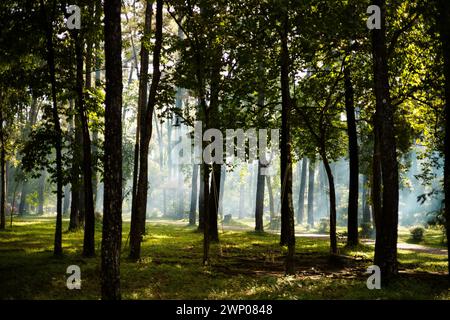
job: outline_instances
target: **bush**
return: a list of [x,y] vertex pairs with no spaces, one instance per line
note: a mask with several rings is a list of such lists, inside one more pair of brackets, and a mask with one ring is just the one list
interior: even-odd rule
[[424,233],[425,233],[425,229],[422,227],[417,227],[410,230],[411,238],[414,241],[418,242],[423,241]]
[[329,233],[330,229],[330,223],[329,219],[323,218],[319,220],[318,232],[321,233]]

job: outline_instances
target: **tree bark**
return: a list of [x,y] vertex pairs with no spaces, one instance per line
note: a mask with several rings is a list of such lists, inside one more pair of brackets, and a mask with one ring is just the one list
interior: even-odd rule
[[255,217],[255,231],[258,232],[263,232],[264,230],[263,220],[264,212],[264,207],[265,179],[265,175],[262,175],[262,171],[267,167],[260,162],[262,161],[258,161],[258,165],[257,188],[256,194]]
[[221,164],[213,164],[212,169],[210,187],[209,198],[210,196],[209,203],[209,234],[211,242],[219,242],[218,225],[218,220],[219,198],[220,193],[221,171]]
[[282,183],[281,194],[281,232],[280,245],[288,245],[288,252],[286,258],[286,274],[295,274],[294,256],[295,250],[294,209],[293,211],[292,188],[292,159],[291,150],[290,127],[289,119],[291,112],[291,101],[289,79],[289,75],[290,61],[288,45],[288,34],[290,29],[289,24],[288,7],[286,7],[283,13],[282,22],[280,63],[281,67],[280,82],[281,80],[282,106],[282,117],[281,137],[280,150],[281,154],[280,158],[281,172],[280,178]]
[[372,35],[372,45],[374,68],[376,107],[375,121],[374,125],[379,136],[379,146],[381,165],[382,201],[381,213],[377,222],[377,232],[375,250],[375,264],[379,266],[384,280],[387,281],[398,272],[397,258],[398,212],[399,191],[398,166],[396,148],[396,139],[394,131],[394,108],[391,103],[388,73],[388,61],[386,43],[386,7],[385,0],[375,0],[374,4],[381,8],[381,29],[374,29]]
[[356,122],[355,117],[354,98],[354,94],[349,63],[346,63],[344,70],[345,98],[345,105],[347,120],[347,130],[349,143],[348,147],[349,151],[349,188],[348,211],[348,223],[347,228],[348,232],[347,243],[348,246],[355,246],[359,243],[358,236],[358,207],[359,185],[359,170],[358,147]]
[[[38,215],[43,215],[44,213],[44,202],[45,198],[44,197],[45,189],[46,175],[46,171],[42,171],[39,179],[38,190]],[[64,209],[63,212],[64,214]]]
[[145,232],[145,226],[147,202],[148,180],[148,164],[149,144],[152,136],[153,118],[153,113],[157,100],[157,92],[161,76],[160,66],[160,62],[162,46],[163,10],[163,0],[157,0],[156,17],[155,48],[153,54],[153,70],[152,81],[150,89],[148,101],[145,110],[141,116],[139,156],[139,167],[138,184],[136,196],[136,205],[137,211],[135,217],[132,221],[132,228],[130,231],[130,259],[139,259],[140,255],[142,237]]
[[306,179],[306,175],[308,159],[305,156],[302,160],[301,174],[299,192],[298,208],[297,217],[297,224],[302,224],[304,219],[304,203],[305,197]]
[[[74,35],[76,59],[76,87],[77,97],[76,104],[81,126],[83,155],[82,167],[83,177],[83,201],[84,218],[85,223],[84,228],[83,257],[91,257],[95,256],[95,217],[93,197],[92,180],[91,140],[89,132],[87,111],[84,104],[83,89],[84,84],[83,63],[83,52],[84,42],[80,34],[77,31],[72,34]],[[90,66],[86,65],[86,77],[90,76]],[[91,86],[90,77],[86,86]],[[91,56],[86,58],[90,60]]]
[[450,19],[450,3],[446,0],[439,0],[439,10],[440,14],[439,19],[440,32],[444,61],[444,70],[445,82],[444,86],[445,90],[445,106],[444,110],[445,118],[445,130],[444,153],[445,160],[444,167],[444,179],[445,201],[445,208],[444,214],[446,222],[446,229],[448,253],[448,274],[450,279],[450,202],[450,27],[449,23]]
[[272,224],[275,217],[275,213],[274,202],[272,186],[270,176],[266,176],[266,180],[268,189],[269,199],[270,220],[270,221]]
[[310,158],[309,163],[309,168],[308,177],[309,181],[308,186],[308,195],[307,216],[307,222],[309,226],[313,227],[314,225],[314,200],[315,178],[315,160]]
[[40,7],[46,35],[47,62],[49,70],[49,76],[51,85],[52,107],[52,113],[55,135],[56,167],[57,193],[57,209],[55,233],[54,246],[54,256],[62,256],[62,209],[63,187],[62,156],[62,133],[57,106],[57,93],[56,82],[55,59],[53,39],[53,27],[52,25],[53,17],[48,18],[46,9],[43,0],[40,0]]
[[28,214],[29,212],[29,208],[27,203],[28,189],[28,183],[27,179],[26,179],[22,181],[22,186],[20,199],[19,208],[19,213],[18,211],[19,216],[24,216]]
[[328,178],[329,186],[330,212],[330,250],[332,255],[336,255],[338,253],[337,248],[336,224],[336,197],[334,179],[330,165],[328,159],[327,159],[325,150],[323,150],[321,154],[326,173]]
[[191,193],[190,211],[189,218],[189,225],[194,226],[196,225],[196,218],[197,202],[198,182],[198,177],[199,165],[195,164],[194,163],[193,168],[192,180]]
[[[153,6],[151,1],[147,1],[145,13],[144,32],[141,40],[140,63],[139,88],[138,105],[136,124],[136,133],[134,153],[133,181],[132,192],[131,227],[130,234],[133,233],[136,238],[138,231],[136,230],[137,226],[136,224],[139,217],[137,206],[137,191],[138,187],[140,144],[141,118],[144,114],[146,107],[148,92],[148,80],[149,58],[149,54],[148,43],[151,29]],[[145,232],[145,222],[143,229],[142,226],[140,232]]]
[[105,71],[106,81],[105,118],[104,167],[104,206],[101,261],[101,291],[103,300],[117,300],[121,299],[120,286],[120,257],[122,233],[122,125],[121,121],[122,103],[122,70],[121,51],[122,47],[121,30],[121,0],[105,0],[104,4],[105,24],[104,28],[105,42]]
[[0,141],[1,145],[0,154],[0,195],[0,230],[4,230],[6,226],[6,205],[7,188],[6,161],[6,152],[4,128],[3,123],[4,123],[4,119],[2,106],[0,106]]
[[199,165],[200,176],[199,191],[198,203],[199,209],[199,220],[198,231],[203,233],[204,229],[204,221],[205,213],[204,202],[205,196],[204,189],[205,191],[204,184],[204,167],[201,165]]

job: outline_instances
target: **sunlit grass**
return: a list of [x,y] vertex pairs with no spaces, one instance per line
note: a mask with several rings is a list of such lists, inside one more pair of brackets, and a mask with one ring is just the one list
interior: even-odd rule
[[[373,263],[373,246],[361,245],[355,248],[346,248],[341,243],[339,249],[343,259],[336,265],[329,262],[329,243],[327,238],[297,238],[296,253],[297,276],[284,276],[284,256],[286,249],[278,246],[279,236],[274,234],[226,230],[220,233],[220,243],[211,245],[211,266],[202,266],[202,235],[184,223],[165,224],[162,220],[147,224],[147,234],[142,245],[142,259],[136,263],[127,259],[129,222],[123,224],[123,246],[121,264],[121,283],[123,299],[449,299],[450,295],[445,280],[446,256],[440,255],[399,250],[399,261],[402,272],[399,278],[383,290],[367,290],[365,269]],[[15,221],[12,229],[0,233],[0,299],[100,299],[100,257],[86,259],[81,257],[83,237],[83,231],[63,233],[64,257],[53,258],[54,218],[28,218]],[[80,265],[82,274],[82,290],[68,290],[66,286],[66,267],[73,264]],[[96,227],[97,255],[100,251],[101,223]],[[64,219],[64,230],[67,230],[68,221]]]

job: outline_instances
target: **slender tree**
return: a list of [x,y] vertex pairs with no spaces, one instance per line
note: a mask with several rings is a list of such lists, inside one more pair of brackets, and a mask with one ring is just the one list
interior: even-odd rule
[[376,218],[377,226],[375,252],[375,264],[379,266],[383,276],[383,280],[387,281],[398,272],[397,257],[397,252],[399,185],[398,168],[396,145],[396,139],[394,129],[394,107],[391,102],[388,69],[388,61],[386,41],[386,5],[385,0],[375,0],[374,4],[378,6],[381,10],[381,29],[373,29],[372,36],[373,68],[375,84],[376,110],[374,125],[376,134],[378,138],[380,156],[382,193],[381,210],[380,215]]
[[122,47],[121,28],[121,0],[105,0],[104,4],[105,24],[104,28],[105,42],[105,75],[106,79],[105,116],[104,169],[104,206],[101,259],[101,269],[102,275],[101,284],[102,300],[116,300],[121,298],[120,287],[120,256],[122,232],[122,124],[121,120],[122,104],[122,66],[121,51]]
[[354,103],[354,93],[351,75],[350,64],[348,60],[344,69],[345,103],[347,123],[347,131],[349,140],[349,144],[348,148],[349,152],[349,188],[348,211],[348,229],[347,246],[354,246],[358,244],[358,207],[359,185],[359,165],[357,133]]
[[152,134],[153,113],[157,100],[157,93],[161,76],[160,64],[163,36],[163,0],[158,0],[156,7],[156,19],[155,42],[155,47],[153,53],[153,69],[152,80],[147,105],[140,116],[140,126],[139,167],[138,186],[136,192],[136,213],[134,219],[132,219],[132,224],[130,232],[130,258],[135,259],[140,259],[141,243],[145,228],[146,211],[147,203],[148,179],[148,162],[149,146]]

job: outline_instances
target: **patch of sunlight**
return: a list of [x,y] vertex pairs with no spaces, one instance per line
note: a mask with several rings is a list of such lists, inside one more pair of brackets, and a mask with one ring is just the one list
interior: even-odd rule
[[146,238],[150,240],[153,239],[170,239],[174,237],[160,234],[152,234],[145,237]]

